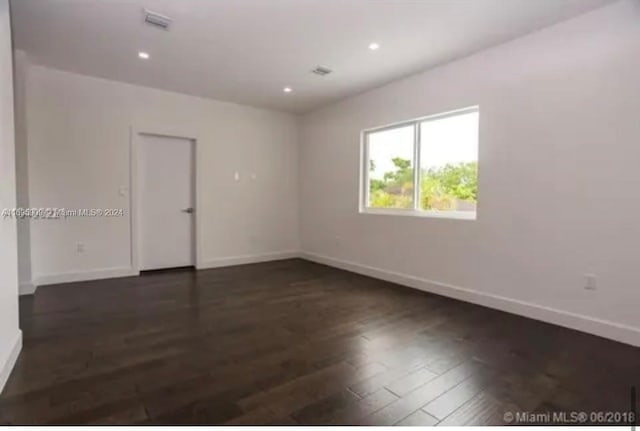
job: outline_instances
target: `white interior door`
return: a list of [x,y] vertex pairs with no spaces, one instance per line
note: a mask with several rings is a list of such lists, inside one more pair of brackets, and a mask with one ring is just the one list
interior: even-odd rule
[[147,270],[195,265],[194,230],[194,141],[187,139],[148,135],[140,135],[137,156],[138,222],[138,254],[140,270]]

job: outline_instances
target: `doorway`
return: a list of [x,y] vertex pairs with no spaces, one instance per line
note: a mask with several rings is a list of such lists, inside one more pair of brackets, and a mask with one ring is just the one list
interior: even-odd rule
[[147,134],[140,134],[137,147],[136,164],[137,225],[138,237],[138,265],[140,271],[195,266],[195,141],[191,139]]

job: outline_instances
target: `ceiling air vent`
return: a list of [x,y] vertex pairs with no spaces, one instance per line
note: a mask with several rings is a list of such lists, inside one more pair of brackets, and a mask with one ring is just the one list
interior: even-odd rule
[[144,20],[147,24],[166,30],[168,30],[172,22],[172,19],[164,15],[145,9],[144,12]]
[[316,74],[320,76],[325,76],[333,72],[332,71],[332,70],[326,67],[321,66],[317,66],[316,68],[312,70],[312,73]]

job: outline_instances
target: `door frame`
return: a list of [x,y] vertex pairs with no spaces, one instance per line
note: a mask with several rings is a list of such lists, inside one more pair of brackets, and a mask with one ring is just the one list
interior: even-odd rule
[[141,137],[146,136],[151,136],[181,139],[190,141],[192,145],[193,157],[192,167],[193,205],[194,210],[193,217],[193,237],[192,244],[194,256],[194,265],[196,269],[201,267],[201,240],[198,234],[201,230],[200,204],[200,189],[198,167],[199,139],[193,134],[153,127],[145,127],[139,128],[132,126],[130,130],[130,168],[129,189],[130,203],[130,244],[131,266],[136,273],[140,273],[139,251],[140,243],[140,213],[139,208],[140,202],[137,176],[139,172],[138,166]]

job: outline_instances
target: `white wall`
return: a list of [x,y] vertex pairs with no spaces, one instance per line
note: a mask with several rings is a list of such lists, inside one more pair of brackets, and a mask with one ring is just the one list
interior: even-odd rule
[[[0,222],[0,392],[4,386],[21,347],[21,333],[18,326],[18,305],[17,244],[16,223],[14,219],[1,217]],[[0,210],[16,207],[15,159],[12,66],[12,50],[9,9],[8,0],[0,0]]]
[[[29,65],[29,59],[24,51],[16,50],[14,54],[14,100],[15,122],[15,142],[17,206],[21,208],[29,208],[28,174],[27,130],[26,115],[26,71]],[[30,294],[34,292],[35,288],[31,282],[30,249],[30,221],[25,218],[17,220],[18,254],[18,268],[19,290],[20,294]]]
[[[300,159],[302,249],[313,259],[394,280],[425,289],[551,321],[640,345],[640,286],[637,269],[640,252],[640,168],[640,2],[626,0],[484,52],[394,83],[307,115],[302,119]],[[361,129],[479,104],[480,108],[479,204],[478,221],[465,221],[358,214],[359,150]],[[598,291],[584,290],[584,273],[597,274]]]
[[[138,131],[197,138],[198,209],[199,267],[206,267],[281,256],[299,250],[297,211],[297,133],[295,117],[288,114],[225,103],[69,73],[33,65],[26,72],[29,207],[82,208],[124,208],[126,215],[130,214],[129,196],[119,196],[119,190],[130,185],[130,126]],[[130,218],[74,218],[66,220],[37,220],[31,222],[31,262],[35,284],[123,275],[130,273],[132,261]],[[85,244],[85,252],[77,253],[77,242]],[[234,181],[234,171],[240,171],[240,181]],[[254,182],[250,177],[251,173],[258,175]]]

